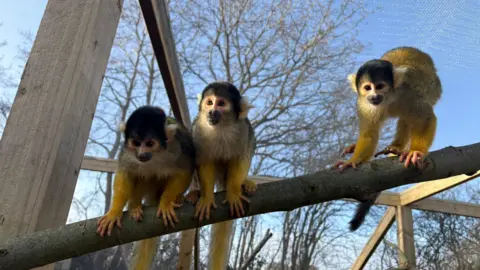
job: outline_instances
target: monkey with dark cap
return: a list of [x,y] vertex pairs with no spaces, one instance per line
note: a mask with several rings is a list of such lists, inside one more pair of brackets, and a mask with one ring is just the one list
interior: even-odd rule
[[[128,203],[128,211],[131,217],[139,222],[143,218],[142,201],[144,199],[147,205],[154,205],[158,206],[157,217],[162,218],[165,226],[173,226],[178,220],[175,213],[175,208],[180,206],[180,202],[184,193],[190,185],[195,168],[195,151],[191,134],[179,123],[173,119],[167,117],[161,108],[150,106],[144,106],[135,110],[122,128],[124,133],[125,141],[119,156],[118,165],[114,180],[112,204],[108,212],[99,220],[97,232],[103,237],[106,233],[110,235],[115,224],[121,229],[121,220],[124,206]],[[133,269],[149,269],[156,252],[158,237],[140,241],[139,249],[135,251]]]
[[[433,142],[436,133],[437,119],[433,108],[440,98],[442,93],[442,86],[432,59],[428,54],[416,48],[410,47],[399,47],[386,52],[381,58],[368,61],[361,66],[356,73],[348,76],[352,89],[357,95],[357,110],[360,122],[360,132],[356,143],[349,146],[345,149],[342,155],[353,154],[349,160],[338,162],[333,166],[341,171],[349,167],[355,167],[359,164],[369,161],[372,157],[380,155],[397,155],[407,168],[409,164],[422,168],[423,164],[422,160],[427,154]],[[385,121],[390,118],[397,118],[396,134],[392,142],[382,151],[375,153],[379,138],[381,129]],[[352,232],[360,226],[379,193],[375,193],[366,196],[357,209],[355,216],[350,223],[350,228]]]
[[[256,183],[247,179],[248,173],[255,150],[256,142],[254,131],[247,115],[251,107],[245,97],[242,97],[239,91],[233,84],[226,82],[215,82],[206,86],[199,98],[199,112],[193,123],[192,135],[196,150],[196,158],[200,187],[200,197],[196,206],[196,216],[200,221],[204,218],[209,219],[211,208],[217,208],[214,198],[214,187],[216,182],[219,191],[226,190],[226,199],[223,203],[228,203],[230,207],[230,212],[233,216],[240,217],[245,214],[243,202],[250,202],[241,191],[251,194],[256,191]],[[233,220],[212,224],[212,233],[209,256],[209,268],[216,270],[225,269],[228,261],[228,253],[233,222]]]

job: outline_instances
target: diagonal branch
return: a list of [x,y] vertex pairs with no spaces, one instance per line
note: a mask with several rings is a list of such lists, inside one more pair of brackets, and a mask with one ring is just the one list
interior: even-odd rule
[[[356,170],[349,170],[343,173],[339,173],[334,170],[324,170],[311,174],[259,185],[256,194],[250,198],[251,203],[246,206],[246,217],[270,212],[289,211],[304,206],[345,198],[358,198],[365,194],[373,193],[408,184],[416,183],[463,174],[471,175],[480,169],[480,143],[459,147],[448,147],[430,153],[425,161],[427,165],[422,171],[412,168],[407,169],[394,157],[377,160],[358,166]],[[154,218],[156,207],[145,207],[144,218],[141,223],[137,223],[124,214],[122,221],[122,229],[116,228],[112,236],[101,238],[96,234],[97,218],[69,224],[55,229],[49,229],[10,239],[0,245],[0,269],[28,269],[118,245],[144,239],[199,227],[232,219],[228,213],[229,206],[221,203],[225,197],[225,192],[220,192],[214,195],[218,207],[212,214],[210,220],[201,222],[193,219],[194,213],[194,205],[186,204],[177,210],[177,216],[179,220],[175,228],[166,228],[160,218]]]
[[252,253],[246,260],[242,266],[241,265],[240,270],[244,270],[248,269],[248,267],[254,260],[256,256],[261,250],[267,242],[273,235],[273,233],[268,229],[264,237],[260,242],[255,248]]

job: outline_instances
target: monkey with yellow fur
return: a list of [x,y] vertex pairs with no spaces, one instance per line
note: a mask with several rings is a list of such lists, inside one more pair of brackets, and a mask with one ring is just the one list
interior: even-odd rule
[[[196,205],[196,211],[195,215],[200,221],[204,218],[209,219],[211,208],[217,208],[214,198],[214,187],[216,182],[218,191],[226,190],[226,199],[223,203],[228,203],[230,207],[230,212],[233,216],[240,217],[245,214],[243,202],[250,202],[243,194],[243,190],[250,194],[254,193],[256,189],[256,183],[246,179],[256,147],[256,140],[253,128],[247,116],[248,112],[251,107],[246,99],[242,97],[239,91],[233,84],[226,82],[215,82],[206,86],[199,98],[199,112],[193,123],[192,135],[196,151],[196,158],[200,187],[200,197]],[[209,269],[218,270],[224,270],[228,262],[228,253],[233,222],[232,220],[212,225],[211,241],[209,255]]]
[[[440,98],[442,93],[442,86],[432,59],[428,54],[416,48],[410,47],[398,47],[387,52],[379,59],[367,61],[358,69],[357,73],[348,76],[352,88],[357,94],[357,111],[360,123],[359,136],[356,143],[346,147],[342,155],[353,154],[349,160],[338,162],[333,166],[341,171],[349,167],[355,167],[359,164],[369,161],[373,157],[383,154],[398,155],[406,167],[411,164],[421,167],[423,163],[422,160],[428,152],[433,142],[436,133],[437,119],[433,108]],[[382,151],[375,153],[382,126],[387,118],[398,118],[395,137],[391,143]],[[354,218],[350,222],[351,231],[357,230],[379,193],[375,193],[366,196],[358,208]]]
[[[137,221],[142,220],[142,199],[145,199],[147,205],[158,205],[157,216],[162,218],[165,226],[170,226],[174,227],[174,223],[178,222],[175,212],[175,208],[180,206],[180,201],[183,197],[183,193],[189,188],[195,168],[195,151],[191,134],[182,126],[173,119],[167,117],[161,108],[150,106],[143,106],[134,111],[122,128],[124,133],[125,141],[119,156],[118,165],[114,180],[112,204],[108,212],[99,220],[97,231],[102,237],[107,233],[110,237],[112,229],[116,225],[121,229],[121,220],[124,206],[128,203],[128,210],[131,217]],[[158,236],[149,239],[141,240],[138,249],[134,253],[132,269],[143,270],[149,269],[157,249]]]

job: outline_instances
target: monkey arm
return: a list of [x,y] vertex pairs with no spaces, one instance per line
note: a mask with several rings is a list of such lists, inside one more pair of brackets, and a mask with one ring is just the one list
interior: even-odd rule
[[[248,156],[243,158],[235,159],[229,161],[228,165],[226,187],[226,198],[225,202],[228,202],[230,205],[230,210],[231,214],[240,217],[245,214],[243,206],[242,201],[249,202],[249,201],[242,193],[242,184],[244,184],[248,175],[251,160]],[[246,184],[250,184],[248,181]]]
[[383,150],[375,154],[375,157],[381,155],[401,155],[409,141],[410,141],[411,132],[411,127],[409,124],[411,121],[404,117],[400,117],[397,123],[396,131],[395,136],[392,142]]
[[370,160],[373,156],[378,143],[381,123],[374,123],[361,119],[359,136],[357,140],[354,152],[352,156],[348,162],[353,162],[357,164]]
[[197,203],[195,217],[198,217],[199,220],[202,221],[204,216],[208,221],[210,214],[210,209],[212,206],[216,209],[216,205],[214,201],[214,196],[215,174],[215,164],[211,162],[206,163],[202,164],[198,167],[198,173],[200,185],[200,197]]
[[108,212],[99,220],[97,232],[102,236],[104,235],[105,231],[108,231],[108,235],[110,235],[115,223],[121,228],[121,218],[123,209],[131,195],[133,191],[133,181],[128,176],[126,172],[120,170],[116,172],[114,180],[112,204]]
[[179,172],[169,177],[166,184],[165,189],[161,195],[158,207],[157,213],[157,217],[162,216],[165,227],[169,224],[174,228],[174,222],[178,222],[178,218],[176,216],[174,208],[182,206],[176,202],[178,197],[184,193],[188,188],[191,182],[192,178],[192,173],[188,171],[179,171]]
[[142,190],[140,187],[136,187],[138,188],[133,189],[128,204],[128,209],[131,216],[133,218],[138,221],[142,219],[143,210],[142,209]]

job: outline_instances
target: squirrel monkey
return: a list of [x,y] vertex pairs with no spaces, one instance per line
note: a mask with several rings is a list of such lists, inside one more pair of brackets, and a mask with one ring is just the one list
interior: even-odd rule
[[[150,106],[144,106],[135,110],[121,128],[124,133],[125,141],[119,156],[118,165],[114,180],[112,204],[108,212],[99,220],[97,231],[103,238],[106,232],[110,236],[115,223],[121,229],[121,219],[124,207],[128,201],[128,211],[131,217],[137,221],[142,220],[142,199],[145,199],[146,205],[158,205],[157,217],[162,217],[165,226],[170,225],[174,228],[174,223],[178,221],[174,208],[179,207],[184,193],[190,185],[195,168],[195,151],[191,134],[182,126],[173,119],[167,117],[161,108]],[[133,269],[149,269],[156,252],[158,237],[154,237],[149,239],[141,240],[139,244],[139,250],[135,252],[134,257]]]
[[[382,155],[397,155],[407,168],[410,163],[419,167],[423,166],[422,160],[427,153],[433,142],[436,131],[437,120],[433,107],[441,97],[442,91],[442,86],[432,59],[429,55],[416,48],[410,47],[399,47],[386,52],[380,59],[370,60],[363,64],[356,73],[348,76],[352,89],[357,93],[357,110],[360,122],[360,132],[356,143],[345,148],[342,155],[353,154],[349,161],[339,161],[333,166],[341,171],[347,168],[369,161],[372,157]],[[391,143],[382,151],[375,153],[379,138],[380,130],[387,118],[398,118],[395,137]],[[360,226],[379,193],[366,195],[357,210],[355,216],[350,222],[350,228],[353,232]]]
[[[250,202],[242,193],[242,189],[252,195],[256,189],[256,183],[246,179],[255,150],[256,142],[254,131],[247,117],[248,111],[252,107],[235,86],[227,82],[215,82],[206,86],[199,98],[199,112],[193,123],[192,135],[196,151],[197,170],[200,184],[200,197],[196,205],[196,211],[195,215],[200,221],[204,218],[209,219],[211,207],[217,208],[214,199],[214,186],[216,182],[218,191],[226,190],[226,199],[223,203],[229,202],[231,215],[239,217],[245,214],[242,202]],[[212,231],[210,248],[209,269],[224,270],[228,262],[228,253],[233,222],[232,220],[211,225]]]

